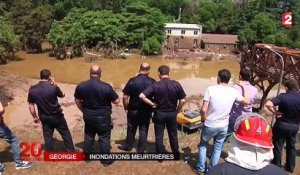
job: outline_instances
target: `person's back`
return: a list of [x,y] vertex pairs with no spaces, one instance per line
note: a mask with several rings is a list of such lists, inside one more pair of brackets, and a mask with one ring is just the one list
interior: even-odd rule
[[[100,82],[101,72],[101,68],[97,65],[93,65],[90,69],[90,79],[81,83],[76,87],[74,95],[76,104],[79,109],[83,114],[83,118],[85,123],[84,130],[84,153],[91,153],[93,150],[93,146],[96,134],[98,135],[100,146],[100,153],[110,153],[110,145],[112,125],[111,115],[112,111],[112,107],[111,103],[118,104],[120,103],[119,97],[110,85],[101,81]],[[99,160],[105,166],[112,164],[112,160]]]
[[64,96],[60,89],[59,90],[58,86],[51,84],[47,81],[40,81],[39,83],[31,87],[30,86],[28,98],[29,102],[33,102],[37,105],[39,113],[48,114],[46,115],[56,114],[60,113],[62,111],[60,105],[59,106],[57,97],[62,97]]
[[[241,115],[247,113],[252,112],[252,106],[254,103],[256,98],[257,92],[257,88],[249,83],[248,81],[247,84],[245,86],[249,94],[249,96],[250,104],[244,105],[237,102],[236,101],[232,107],[230,114],[230,117],[235,119],[239,117]],[[236,84],[232,87],[235,88],[241,94],[242,94],[242,90],[240,86]]]
[[[208,107],[207,116],[205,120],[205,125],[211,127],[224,127],[228,125],[228,120],[230,111],[232,106],[234,102],[238,100],[241,101],[242,97],[235,89],[229,86],[217,85],[213,86],[212,86],[207,89],[207,93],[209,93],[210,97],[209,102],[210,102]],[[240,97],[240,99],[236,98]]]
[[137,128],[139,132],[139,137],[138,141],[137,152],[142,153],[146,152],[148,131],[153,109],[139,98],[140,93],[155,82],[155,80],[149,77],[150,69],[150,65],[145,62],[140,65],[139,74],[134,77],[129,79],[123,90],[123,105],[124,109],[127,114],[127,135],[124,144],[117,147],[121,150],[130,151],[134,144]]
[[[249,103],[247,92],[244,88],[244,83],[240,84],[245,91],[244,97],[240,94],[235,89],[228,85],[228,83],[231,79],[231,75],[230,71],[226,69],[221,69],[218,73],[217,81],[218,85],[208,87],[205,93],[201,110],[201,119],[204,124],[201,133],[201,137],[200,142],[198,146],[198,161],[197,166],[195,170],[198,173],[205,173],[207,169],[209,169],[218,164],[221,153],[223,143],[225,139],[228,127],[229,115],[232,106],[235,101],[245,104]],[[206,160],[207,146],[209,142],[212,138],[214,139],[211,159],[210,160],[207,167],[206,164]]]
[[[285,165],[284,167],[287,172],[293,173],[296,166],[296,147],[295,145],[297,137],[297,134],[299,130],[300,116],[300,95],[298,91],[299,87],[298,86],[298,81],[292,79],[283,83],[284,86],[287,93],[283,93],[276,97],[271,100],[267,100],[266,105],[267,109],[271,111],[274,115],[276,117],[276,121],[273,126],[273,130],[274,158],[271,162],[278,166],[282,166],[281,160],[282,156],[282,151],[284,146],[284,142],[286,142],[286,154],[285,159],[286,157]],[[274,106],[279,106],[279,109],[274,108]]]
[[300,123],[300,93],[296,91],[288,91],[288,92],[280,94],[278,97],[280,102],[278,104],[279,108],[278,111],[279,111],[283,114],[282,117],[277,118],[277,120],[288,121],[286,122],[296,123]]
[[272,164],[270,164],[259,170],[251,170],[244,168],[232,163],[226,162],[225,162],[215,166],[215,167],[209,170],[206,174],[207,175],[286,175],[286,173],[280,168],[279,167]]
[[76,89],[75,94],[77,96],[82,100],[83,109],[83,113],[86,114],[96,112],[99,114],[111,111],[111,102],[115,99],[112,99],[111,90],[112,92],[112,87],[108,84],[99,80],[100,79],[94,78],[90,78],[90,79],[79,84]]
[[[65,147],[67,151],[75,151],[75,149],[72,138],[71,134],[66,121],[64,117],[63,111],[58,103],[57,97],[63,98],[65,96],[64,94],[57,85],[55,85],[54,79],[51,75],[51,71],[48,69],[44,69],[40,71],[40,77],[41,79],[38,84],[34,85],[29,89],[28,98],[27,100],[29,104],[29,110],[33,118],[35,123],[39,123],[41,121],[43,132],[44,139],[45,143],[45,151],[54,151],[53,133],[55,129],[59,132],[62,137],[64,141]],[[38,116],[36,113],[35,104],[38,108]]]
[[[239,80],[244,82],[245,84],[245,89],[247,90],[250,102],[250,104],[242,104],[235,102],[232,107],[230,114],[230,118],[229,133],[233,132],[233,126],[235,122],[236,119],[243,114],[247,113],[252,112],[252,106],[254,103],[256,98],[257,92],[257,88],[254,86],[250,84],[251,76],[251,71],[248,69],[244,68],[240,70],[239,76]],[[236,84],[232,87],[235,89],[241,94],[243,94],[243,89],[237,84]]]
[[159,81],[154,83],[153,86],[153,90],[154,94],[153,95],[154,97],[154,101],[157,105],[156,111],[176,111],[178,100],[182,98],[182,88],[180,84],[176,81],[175,80],[171,80],[168,78],[163,78]]
[[[186,94],[180,84],[176,81],[170,80],[169,71],[170,73],[169,67],[165,65],[161,65],[158,69],[158,73],[160,81],[154,83],[142,92],[139,97],[146,103],[154,108],[154,114],[152,120],[154,124],[155,132],[155,147],[157,153],[161,153],[165,152],[163,142],[164,130],[166,126],[168,132],[170,144],[173,153],[178,154],[179,152],[176,117],[178,112],[181,111],[183,105],[185,101]],[[151,98],[152,100],[148,99]]]
[[129,96],[130,96],[129,102],[128,109],[131,110],[145,109],[152,110],[151,106],[148,105],[142,101],[139,97],[140,93],[144,90],[149,86],[153,84],[155,81],[154,79],[145,74],[140,74],[130,79],[124,89],[123,92]]

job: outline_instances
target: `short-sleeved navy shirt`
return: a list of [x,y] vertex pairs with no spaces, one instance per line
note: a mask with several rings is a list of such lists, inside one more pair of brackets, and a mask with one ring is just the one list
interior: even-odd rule
[[274,105],[275,106],[279,105],[279,111],[284,114],[283,115],[283,116],[276,119],[279,121],[283,121],[289,123],[294,123],[299,124],[300,120],[300,94],[296,91],[289,91],[286,93],[282,93],[278,96],[271,100]]
[[117,94],[113,89],[112,86],[107,83],[101,81],[97,78],[90,78],[89,80],[82,82],[76,87],[74,95],[76,99],[78,99],[82,100],[83,110],[83,115],[86,116],[93,116],[111,114],[111,111],[112,107],[111,102],[115,101],[119,96]]
[[33,103],[37,105],[39,114],[43,114],[48,115],[58,114],[62,112],[62,110],[59,104],[58,105],[58,101],[57,97],[63,97],[64,95],[58,86],[56,85],[51,84],[47,81],[40,81],[39,83],[35,85],[30,87],[27,100],[29,103]]
[[156,110],[161,111],[167,112],[176,111],[178,100],[180,100],[186,97],[186,95],[181,85],[177,81],[171,80],[168,78],[163,78],[159,81],[154,83],[146,89],[143,92],[144,95],[148,97],[154,97],[153,102],[157,105]]
[[152,108],[152,107],[143,102],[139,97],[139,94],[144,90],[155,82],[155,80],[151,78],[144,74],[140,74],[135,77],[131,78],[126,85],[123,90],[123,93],[128,96],[130,96],[128,107],[128,110],[138,110],[136,109],[143,110],[151,110]]

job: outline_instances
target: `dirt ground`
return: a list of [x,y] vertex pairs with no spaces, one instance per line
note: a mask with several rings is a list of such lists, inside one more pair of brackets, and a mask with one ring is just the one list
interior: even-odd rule
[[[194,174],[192,169],[196,166],[197,148],[200,137],[200,130],[189,134],[182,132],[178,129],[180,151],[182,154],[180,161],[165,161],[161,163],[154,161],[116,161],[111,166],[103,167],[98,161],[84,162],[45,162],[41,161],[35,162],[32,168],[24,170],[16,170],[13,162],[9,144],[0,139],[0,161],[5,163],[7,168],[4,174],[15,175],[29,174],[32,175],[54,175],[58,174],[63,175],[100,174],[105,174],[136,175],[141,174],[146,175],[167,174],[177,175]],[[4,114],[5,121],[17,135],[20,141],[35,142],[43,143],[42,133],[40,124],[34,124],[30,115],[26,101],[29,87],[38,82],[38,80],[21,77],[0,70],[0,100],[4,102],[7,106],[5,116]],[[82,115],[75,105],[73,94],[75,89],[75,85],[57,83],[67,96],[59,101],[63,108],[65,116],[72,134],[75,146],[82,151],[83,143],[83,124]],[[126,116],[122,105],[113,106],[112,118],[114,125],[111,142],[112,152],[122,152],[116,147],[122,143],[126,135]],[[148,152],[154,152],[154,138],[153,123],[151,123],[148,139]],[[55,131],[55,147],[59,152],[64,150],[63,142],[59,134]],[[198,108],[200,97],[193,96],[188,98],[191,103],[184,108]],[[170,150],[167,134],[165,134],[164,142],[166,150]],[[220,162],[223,162],[226,154],[228,143],[223,150]],[[300,165],[300,151],[297,151],[297,165]],[[300,174],[300,168],[296,166],[295,174]],[[97,143],[94,148],[97,150]],[[186,162],[182,159],[186,157]],[[120,90],[117,94],[121,95]],[[296,147],[299,148],[299,143]],[[134,148],[132,152],[136,151]],[[6,96],[3,94],[9,94]]]

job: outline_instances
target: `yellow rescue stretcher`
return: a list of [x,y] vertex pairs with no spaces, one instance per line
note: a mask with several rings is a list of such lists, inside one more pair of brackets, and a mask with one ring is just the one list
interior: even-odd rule
[[177,114],[177,124],[182,126],[183,127],[191,130],[195,129],[200,128],[204,125],[203,124],[201,121],[201,115],[199,111],[184,111]]

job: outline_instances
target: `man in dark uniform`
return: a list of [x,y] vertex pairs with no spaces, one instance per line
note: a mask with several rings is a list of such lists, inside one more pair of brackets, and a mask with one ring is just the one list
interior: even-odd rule
[[[99,66],[93,65],[90,69],[90,79],[86,81],[82,82],[76,87],[74,97],[75,95],[75,102],[77,106],[83,113],[83,118],[85,122],[84,137],[84,153],[92,153],[92,146],[96,134],[98,135],[100,143],[100,153],[110,153],[111,122],[112,107],[111,103],[118,104],[120,103],[119,97],[110,84],[100,81],[101,74],[101,70]],[[111,165],[112,161],[108,160],[104,160],[100,162],[105,166]]]
[[[272,162],[273,163],[278,166],[281,166],[281,155],[284,143],[286,140],[286,159],[285,170],[291,173],[293,173],[295,166],[296,154],[296,150],[295,146],[297,133],[299,129],[300,117],[300,95],[298,91],[298,82],[295,80],[290,80],[284,83],[284,85],[287,93],[283,93],[271,100],[268,100],[266,103],[267,108],[276,116],[277,116],[276,121],[273,127],[273,140],[274,148],[273,150],[274,154],[274,158]],[[279,106],[278,112],[273,106]]]
[[[41,120],[42,126],[44,139],[45,143],[45,147],[46,151],[54,151],[53,138],[54,128],[59,132],[63,139],[65,147],[67,151],[75,151],[75,149],[70,131],[69,130],[67,123],[64,117],[63,111],[61,107],[58,103],[57,97],[63,98],[65,95],[55,83],[54,85],[54,80],[51,76],[51,72],[47,69],[43,69],[40,73],[40,77],[41,79],[39,83],[31,87],[30,87],[28,95],[29,110],[32,116],[35,123],[39,123]],[[34,104],[36,104],[38,109],[38,113],[39,119],[36,113]]]
[[[160,81],[154,83],[142,92],[139,97],[146,103],[151,106],[155,109],[153,119],[155,131],[156,147],[156,153],[164,153],[163,137],[164,133],[164,128],[167,127],[170,143],[171,148],[173,153],[179,153],[178,139],[177,134],[177,123],[176,118],[177,114],[181,109],[185,101],[186,94],[180,84],[176,81],[170,80],[169,73],[169,67],[164,65],[163,65],[158,68],[158,70]],[[153,97],[153,101],[149,99],[152,99],[149,97]]]
[[130,79],[123,90],[124,95],[123,96],[123,102],[124,108],[127,113],[127,137],[124,145],[117,146],[120,150],[131,151],[135,138],[137,127],[139,127],[139,141],[137,151],[138,153],[142,153],[146,151],[147,136],[152,110],[151,106],[147,105],[139,98],[139,94],[149,86],[155,82],[155,80],[149,77],[148,77],[150,69],[150,65],[147,63],[142,63],[140,67],[139,74],[136,76]]

